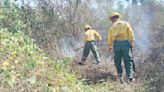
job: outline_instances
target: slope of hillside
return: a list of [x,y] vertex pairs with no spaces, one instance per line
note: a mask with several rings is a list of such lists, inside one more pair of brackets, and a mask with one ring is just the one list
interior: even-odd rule
[[0,90],[4,92],[13,92],[15,91],[20,92],[24,91],[29,92],[33,91],[42,92],[48,92],[51,90],[56,90],[63,89],[66,87],[68,87],[73,90],[73,89],[77,91],[78,87],[74,85],[76,84],[75,78],[73,75],[69,74],[67,70],[66,69],[66,64],[70,61],[68,57],[62,60],[53,60],[48,57],[42,50],[37,47],[30,38],[26,36],[22,33],[21,32],[15,33],[8,32],[8,30],[7,29],[3,29],[1,30],[0,31],[0,67],[1,65],[0,74]]
[[130,86],[126,84],[122,85],[117,82],[113,80],[109,79],[105,82],[100,84],[99,83],[88,85],[83,84],[81,80],[77,80],[75,76],[69,71],[69,67],[68,66],[71,60],[70,58],[65,58],[62,60],[53,60],[50,58],[40,49],[33,42],[33,40],[26,36],[22,33],[21,32],[13,33],[7,31],[9,30],[5,29],[1,29],[0,32],[0,66],[1,66],[0,73],[0,90],[4,92],[110,92],[119,92],[120,90],[124,90],[121,92],[132,92],[136,90],[141,90],[138,92],[142,92],[144,89],[135,84],[131,86]]

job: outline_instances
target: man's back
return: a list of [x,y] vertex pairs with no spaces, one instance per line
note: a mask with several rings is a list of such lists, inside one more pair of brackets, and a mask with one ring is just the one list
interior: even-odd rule
[[109,34],[108,41],[109,45],[112,45],[112,42],[115,40],[125,40],[134,41],[134,36],[133,31],[129,23],[126,23],[128,22],[118,20],[117,22],[113,24],[111,28],[109,29],[108,34]]
[[84,34],[84,41],[92,41],[97,40],[95,39],[101,40],[101,36],[99,34],[96,30],[90,29],[91,30],[87,30]]

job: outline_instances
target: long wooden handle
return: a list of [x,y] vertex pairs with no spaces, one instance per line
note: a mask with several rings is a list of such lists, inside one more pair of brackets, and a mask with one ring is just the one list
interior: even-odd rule
[[72,50],[75,51],[79,50],[85,47],[83,46],[80,47]]

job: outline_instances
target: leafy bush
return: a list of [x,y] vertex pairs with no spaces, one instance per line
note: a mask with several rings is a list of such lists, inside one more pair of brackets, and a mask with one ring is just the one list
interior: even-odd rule
[[26,91],[27,89],[28,91],[37,90],[44,91],[49,89],[49,87],[60,88],[64,89],[68,86],[70,86],[75,89],[76,87],[71,86],[76,84],[75,77],[69,73],[66,69],[66,64],[70,62],[69,58],[67,58],[63,60],[58,60],[54,61],[47,57],[47,55],[40,49],[35,45],[31,39],[20,32],[14,33],[9,32],[7,29],[1,29],[0,32],[0,41],[1,39],[0,48],[0,61],[1,65],[0,76],[0,83],[2,90],[7,91],[18,90],[16,91],[22,90]]

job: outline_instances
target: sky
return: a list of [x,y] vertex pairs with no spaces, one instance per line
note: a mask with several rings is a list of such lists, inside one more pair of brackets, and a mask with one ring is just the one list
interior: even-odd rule
[[[125,9],[131,4],[132,0],[128,0],[130,1],[128,2],[125,0],[113,0],[114,2],[113,9],[118,9],[118,4],[119,2],[122,6],[123,4],[124,9]],[[92,4],[92,6],[90,7],[94,8],[98,8],[98,3],[97,5],[96,0],[91,0]],[[140,3],[137,4],[140,5]]]
[[[24,3],[30,3],[31,6],[34,6],[34,4],[33,0],[24,0]],[[22,1],[21,3],[21,0],[17,0],[16,3],[16,4],[21,5]],[[14,1],[16,0],[12,0],[10,1]]]

